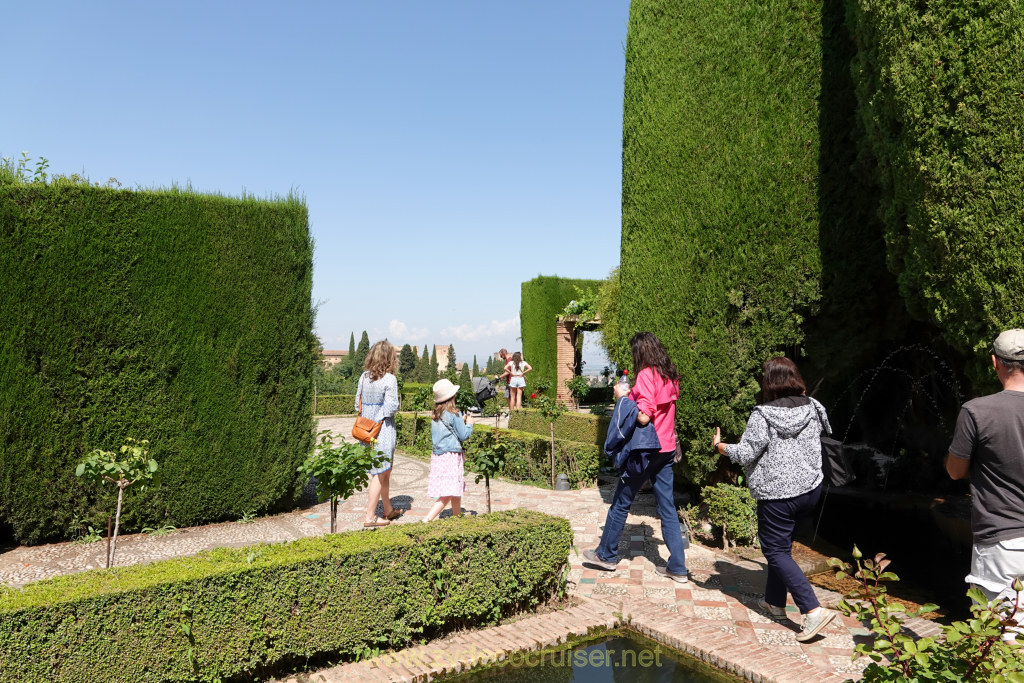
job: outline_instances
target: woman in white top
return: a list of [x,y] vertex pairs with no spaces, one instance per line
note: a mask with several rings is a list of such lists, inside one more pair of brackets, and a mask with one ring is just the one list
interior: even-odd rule
[[508,384],[511,393],[510,398],[510,409],[517,409],[522,407],[522,397],[524,389],[526,385],[525,378],[525,374],[533,368],[522,359],[522,354],[518,351],[513,354],[511,360],[505,365],[505,371],[509,377]]

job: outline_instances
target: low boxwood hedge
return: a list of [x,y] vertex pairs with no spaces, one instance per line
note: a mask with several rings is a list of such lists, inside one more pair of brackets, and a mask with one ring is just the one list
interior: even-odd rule
[[395,648],[451,628],[493,622],[514,610],[529,608],[549,598],[561,585],[573,534],[567,520],[533,511],[514,510],[483,516],[446,520],[428,525],[401,525],[367,533],[352,532],[280,544],[208,551],[192,557],[55,578],[0,594],[0,680],[89,682],[235,679],[264,675],[286,666],[329,657],[350,658],[367,648]]
[[330,394],[317,397],[314,412],[317,415],[346,415],[355,414],[355,403],[356,399],[355,395],[341,394]]
[[[557,419],[554,425],[555,437],[595,445],[602,449],[605,439],[610,418],[596,415],[570,412],[563,415]],[[531,409],[513,410],[509,422],[509,428],[517,430],[550,437],[550,423],[542,417],[539,411]]]
[[[325,394],[317,397],[315,407],[314,414],[323,416],[336,415],[354,415],[356,398],[355,394]],[[407,384],[403,392],[401,401],[403,406],[411,406],[416,392],[409,387],[427,386],[429,385],[413,385]]]
[[[478,422],[470,439],[466,444],[466,469],[474,472],[473,458],[475,452],[489,448],[497,437],[510,444],[506,465],[498,475],[516,481],[526,481],[542,485],[550,485],[550,470],[549,457],[551,446],[550,437],[511,429],[498,429]],[[556,472],[566,472],[572,486],[585,486],[594,482],[603,461],[602,449],[595,445],[555,437]],[[431,417],[427,414],[418,414],[414,423],[413,414],[398,414],[396,422],[398,433],[398,447],[408,453],[430,456],[432,450],[430,427]]]

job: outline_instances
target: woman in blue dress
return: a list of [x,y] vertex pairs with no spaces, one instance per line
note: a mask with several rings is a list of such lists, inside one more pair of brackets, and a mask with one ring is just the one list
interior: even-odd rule
[[[392,464],[397,438],[394,416],[400,407],[397,381],[394,374],[398,364],[398,350],[385,339],[376,343],[369,351],[364,364],[365,369],[358,381],[355,409],[360,410],[360,395],[361,399],[361,416],[382,424],[375,446],[377,452],[385,456],[384,462],[369,470],[370,478],[368,489],[369,497],[363,527],[385,526],[403,514],[391,506],[389,487]],[[383,519],[376,516],[377,501],[383,502]]]

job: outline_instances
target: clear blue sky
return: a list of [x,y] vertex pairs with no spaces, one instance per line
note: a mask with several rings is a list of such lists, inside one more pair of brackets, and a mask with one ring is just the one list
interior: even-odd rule
[[[316,249],[313,297],[319,303],[317,330],[326,348],[346,348],[351,331],[399,343],[454,344],[460,362],[504,347],[518,349],[520,284],[540,274],[602,279],[619,262],[622,92],[628,0],[517,0],[513,2],[425,0],[288,2],[61,2],[4,4],[5,59],[0,62],[0,156],[47,157],[51,173],[83,173],[95,181],[115,177],[126,187],[189,185],[199,191],[268,196],[297,192],[306,197]],[[603,362],[588,348],[591,365]]]

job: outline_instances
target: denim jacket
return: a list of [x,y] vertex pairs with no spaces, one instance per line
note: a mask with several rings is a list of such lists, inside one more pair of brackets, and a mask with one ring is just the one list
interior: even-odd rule
[[604,448],[606,453],[612,460],[613,466],[627,475],[641,474],[646,468],[649,457],[661,451],[661,443],[652,422],[644,427],[637,423],[638,407],[636,402],[626,396],[617,401],[608,429]]
[[432,450],[433,454],[437,455],[449,452],[459,452],[463,450],[462,443],[472,435],[473,426],[465,423],[461,413],[455,414],[448,412],[443,412],[441,420],[432,420],[431,424]]

